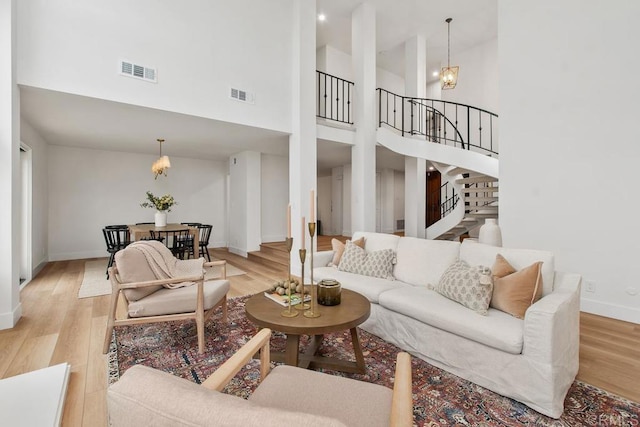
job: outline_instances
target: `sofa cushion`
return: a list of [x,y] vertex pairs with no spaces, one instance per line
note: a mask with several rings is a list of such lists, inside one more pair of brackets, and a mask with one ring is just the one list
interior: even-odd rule
[[[392,390],[386,387],[371,383],[284,365],[280,365],[271,371],[255,391],[249,396],[249,401],[268,408],[286,410],[292,409],[317,416],[329,416],[352,427],[361,427],[389,426],[391,412]],[[291,402],[291,396],[300,396],[305,398]]]
[[485,266],[469,266],[465,261],[458,261],[445,270],[435,290],[440,294],[480,314],[486,315],[492,296],[493,285],[489,268]]
[[[170,314],[195,312],[197,301],[197,285],[190,286],[172,289],[162,288],[150,295],[139,300],[130,302],[128,306],[128,313],[130,317],[139,317]],[[214,280],[204,282],[204,310],[208,310],[218,303],[229,291],[230,285],[229,280]]]
[[470,265],[483,265],[492,266],[495,260],[497,253],[503,255],[515,269],[520,270],[536,262],[541,261],[543,262],[541,273],[543,285],[542,295],[549,295],[553,290],[553,286],[555,271],[554,257],[551,252],[539,250],[521,249],[506,248],[487,245],[466,239],[462,243],[460,249],[460,260],[464,260]]
[[395,252],[391,249],[384,249],[372,252],[368,252],[352,242],[347,242],[345,251],[337,270],[374,277],[393,280],[393,263],[395,259]]
[[421,287],[408,286],[381,293],[379,300],[379,306],[415,319],[431,326],[488,346],[513,354],[521,354],[523,346],[523,329],[524,321],[501,311],[490,308],[485,316],[481,316],[465,307],[431,290]]
[[515,270],[502,255],[498,254],[493,268],[494,280],[494,285],[493,296],[491,300],[491,307],[498,309],[519,318],[523,319],[527,309],[541,297],[542,290],[541,267],[543,262],[537,262],[519,271]]
[[[344,243],[337,239],[333,238],[331,241],[333,253],[333,257],[331,263],[330,261],[329,266],[338,266],[339,264],[345,249],[345,243]],[[354,244],[364,249],[364,237],[353,241]],[[347,240],[348,243],[351,240]]]
[[385,249],[391,249],[395,252],[397,252],[397,245],[401,238],[402,237],[392,234],[379,233],[371,232],[355,232],[352,237],[352,241],[364,237],[365,239],[365,244],[364,249],[368,252],[372,252]]
[[380,294],[391,289],[395,289],[412,286],[397,280],[390,280],[370,277],[338,270],[332,267],[320,267],[314,269],[314,283],[324,279],[334,279],[341,283],[342,287],[359,293],[366,297],[372,303],[378,303]]
[[459,242],[422,239],[410,237],[402,237],[397,244],[396,264],[393,273],[396,279],[413,285],[426,286],[429,284],[433,285],[437,285],[442,274],[448,267],[458,260],[460,244]]
[[254,425],[279,427],[285,425],[310,426],[344,426],[345,424],[331,418],[297,412],[296,405],[291,405],[290,411],[262,406],[238,397],[210,390],[189,381],[158,370],[141,365],[134,365],[126,371],[118,381],[109,387],[107,394],[109,425],[120,426],[146,426],[163,427],[207,425],[207,426],[222,425],[232,427],[241,427]]

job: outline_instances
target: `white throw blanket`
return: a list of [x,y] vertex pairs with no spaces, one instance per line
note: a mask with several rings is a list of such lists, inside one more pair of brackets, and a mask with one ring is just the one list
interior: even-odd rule
[[[204,275],[204,258],[186,260],[182,260],[175,258],[170,250],[161,242],[155,240],[135,241],[127,247],[140,251],[144,255],[157,280],[185,277],[195,277]],[[167,288],[178,288],[193,285],[195,282],[184,282],[180,283],[163,285]]]

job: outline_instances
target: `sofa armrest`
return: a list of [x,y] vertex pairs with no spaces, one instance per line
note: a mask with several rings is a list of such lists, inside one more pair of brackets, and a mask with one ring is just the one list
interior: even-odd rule
[[334,252],[330,250],[328,251],[323,251],[315,252],[313,258],[314,268],[328,266],[328,264],[332,261]]
[[575,376],[578,368],[580,296],[581,275],[577,274],[555,272],[554,291],[540,299],[527,310],[524,321],[524,338],[523,355],[542,363],[564,368]]

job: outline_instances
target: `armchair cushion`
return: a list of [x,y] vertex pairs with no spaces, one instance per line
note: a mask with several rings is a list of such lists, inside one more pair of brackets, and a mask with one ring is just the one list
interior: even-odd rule
[[[391,413],[392,390],[379,385],[332,375],[284,365],[280,365],[273,369],[249,398],[249,402],[276,409],[293,409],[317,416],[329,416],[336,419],[349,426],[356,427],[389,426]],[[299,396],[299,399],[291,400],[291,396]]]
[[[334,427],[344,427],[343,423],[326,417],[275,408],[263,407],[237,397],[210,390],[184,379],[141,365],[135,365],[126,371],[119,381],[108,388],[107,396],[110,426],[150,426],[163,427],[204,425],[242,427],[256,425],[271,427],[278,427],[288,425]],[[296,408],[293,403],[290,408]]]
[[[129,303],[128,308],[128,313],[130,317],[144,317],[149,316],[193,312],[196,310],[198,288],[196,285],[172,289],[161,287],[152,294],[145,297]],[[221,300],[227,293],[230,287],[229,280],[214,280],[204,282],[204,311],[208,310]]]

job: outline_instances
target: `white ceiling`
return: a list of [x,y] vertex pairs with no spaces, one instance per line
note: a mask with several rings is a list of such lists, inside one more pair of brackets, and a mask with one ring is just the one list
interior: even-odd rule
[[[21,115],[51,144],[150,154],[158,153],[157,138],[164,138],[163,153],[174,156],[225,161],[232,154],[246,150],[286,156],[288,152],[288,134],[209,119],[31,87],[21,86]],[[403,42],[416,34],[422,34],[427,42],[427,60],[436,59],[436,69],[441,58],[446,58],[446,17],[452,17],[452,62],[455,58],[455,52],[464,50],[495,37],[497,33],[497,0],[367,0],[377,9],[377,24],[378,65],[401,76],[405,73]],[[328,44],[346,52],[351,51],[351,13],[362,0],[317,0],[317,10],[327,16],[327,21],[317,24],[317,46]],[[319,140],[318,145],[318,173],[325,176],[332,167],[349,163],[351,156],[350,146]],[[404,158],[379,146],[376,160],[380,167],[404,170]]]

